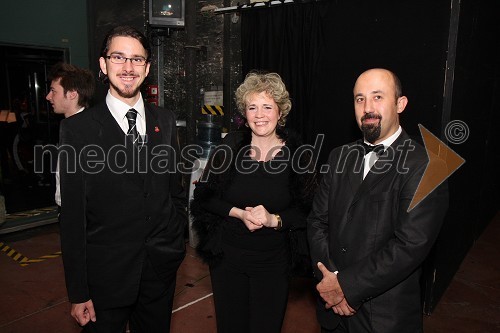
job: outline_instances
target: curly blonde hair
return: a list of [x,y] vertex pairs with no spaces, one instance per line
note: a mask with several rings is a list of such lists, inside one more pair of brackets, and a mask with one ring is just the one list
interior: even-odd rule
[[246,100],[249,95],[255,93],[260,93],[265,91],[274,100],[278,107],[280,112],[280,117],[278,121],[278,126],[284,126],[286,122],[286,118],[290,112],[292,104],[287,89],[278,73],[267,73],[251,72],[246,75],[244,82],[237,88],[235,95],[235,100],[240,113],[245,119]]

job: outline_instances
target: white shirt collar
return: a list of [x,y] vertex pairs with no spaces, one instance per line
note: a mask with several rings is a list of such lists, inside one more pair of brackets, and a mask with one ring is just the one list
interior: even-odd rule
[[116,119],[124,119],[128,110],[134,108],[142,119],[145,119],[145,111],[144,102],[142,98],[142,95],[139,91],[139,98],[135,104],[132,107],[117,98],[112,95],[108,89],[108,93],[106,97],[106,103],[109,109]]
[[124,133],[127,133],[129,126],[126,114],[129,109],[134,108],[138,112],[139,116],[136,120],[137,128],[140,135],[144,135],[146,132],[146,126],[145,107],[143,99],[141,94],[139,94],[139,97],[136,103],[132,107],[117,98],[111,95],[109,91],[106,97],[106,103],[111,114],[121,128]]
[[[399,136],[402,132],[402,128],[403,127],[399,126],[396,132],[386,139],[380,142],[379,144],[383,144],[385,149],[386,148],[392,145],[392,144]],[[364,141],[365,143],[369,145],[373,146],[373,144],[365,140]]]
[[[375,163],[378,159],[378,155],[374,152],[372,151],[365,155],[364,161],[363,178],[364,179],[368,173],[371,168]],[[393,134],[389,137],[378,144],[383,144],[385,149],[393,143],[399,136],[402,132],[402,129],[400,125],[398,129],[398,130]],[[364,140],[365,143],[369,145],[374,145]]]

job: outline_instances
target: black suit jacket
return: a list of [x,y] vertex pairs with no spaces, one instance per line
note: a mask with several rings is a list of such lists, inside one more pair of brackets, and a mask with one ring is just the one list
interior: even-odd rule
[[92,299],[95,305],[102,308],[129,305],[136,299],[144,261],[148,258],[161,278],[168,282],[175,278],[176,271],[185,255],[184,233],[186,220],[185,213],[185,195],[175,163],[179,156],[174,115],[169,111],[147,104],[145,106],[147,142],[140,151],[131,144],[104,103],[62,121],[60,133],[61,139],[60,157],[62,205],[60,219],[61,240],[66,282],[70,303],[80,303]]
[[[356,143],[334,149],[330,154],[328,162],[330,169],[328,173],[323,175],[308,221],[308,236],[316,276],[321,279],[322,275],[315,265],[320,260],[331,271],[339,271],[338,278],[348,303],[358,309],[362,306],[370,313],[373,332],[419,332],[422,328],[422,312],[419,281],[421,264],[430,250],[439,232],[448,202],[446,183],[441,185],[411,211],[407,210],[429,161],[424,148],[403,132],[377,162],[362,182],[363,154]],[[325,310],[322,304],[318,304],[318,317],[321,325],[327,328],[334,328],[340,318],[330,310]],[[443,164],[431,169],[441,171],[447,167]]]

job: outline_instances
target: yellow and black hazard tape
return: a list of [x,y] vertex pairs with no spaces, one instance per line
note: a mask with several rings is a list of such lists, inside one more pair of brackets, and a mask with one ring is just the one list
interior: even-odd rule
[[204,104],[201,110],[202,115],[203,114],[220,115],[224,115],[224,107],[220,105],[210,105]]
[[12,259],[22,265],[30,259],[20,253],[11,248],[7,245],[2,242],[0,242],[0,251],[3,252]]
[[44,261],[48,259],[52,259],[61,256],[62,252],[58,251],[52,254],[46,255],[33,259],[31,259],[25,256],[13,249],[9,246],[6,244],[2,242],[0,242],[0,252],[3,252],[8,256],[19,264],[24,267],[30,264]]

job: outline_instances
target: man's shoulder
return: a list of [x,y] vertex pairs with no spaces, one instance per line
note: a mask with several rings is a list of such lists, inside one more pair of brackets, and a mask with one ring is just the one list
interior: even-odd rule
[[68,128],[76,127],[80,127],[76,124],[83,122],[82,121],[86,122],[89,118],[89,109],[86,109],[70,117],[66,118],[61,121],[61,126]]
[[427,163],[429,159],[425,148],[417,139],[410,137],[404,130],[400,137],[395,141],[391,147],[402,154],[408,163],[414,164],[419,165],[417,164]]
[[64,119],[63,121],[67,123],[73,123],[80,122],[83,120],[92,118],[92,115],[96,112],[103,112],[103,110],[107,110],[107,106],[104,102],[100,103],[88,108],[86,108],[80,112],[77,113],[70,117]]
[[362,152],[360,144],[361,146],[360,140],[356,140],[339,146],[337,146],[330,151],[330,157],[339,157],[343,156],[344,157],[349,155],[353,153],[354,152]]
[[[84,110],[70,117],[66,118],[61,121],[61,131],[74,133],[75,137],[83,137],[89,135],[95,135],[95,131],[99,129],[102,123],[106,122],[108,115],[105,114],[110,112],[105,102],[102,102]],[[110,118],[112,116],[109,114]]]
[[166,118],[167,119],[171,120],[175,120],[176,117],[174,113],[170,110],[164,107],[162,107],[152,104],[145,104],[145,108],[158,115],[158,117]]
[[[396,157],[400,155],[393,154],[396,153],[400,153],[404,155],[406,159],[413,164],[417,164],[426,163],[428,160],[428,156],[425,147],[418,141],[414,138],[410,137],[404,130],[401,134],[388,149],[392,149],[393,153],[388,156]],[[329,155],[329,159],[341,159],[353,157],[357,155],[364,156],[364,149],[362,146],[361,140],[356,140],[336,147],[331,150]]]

